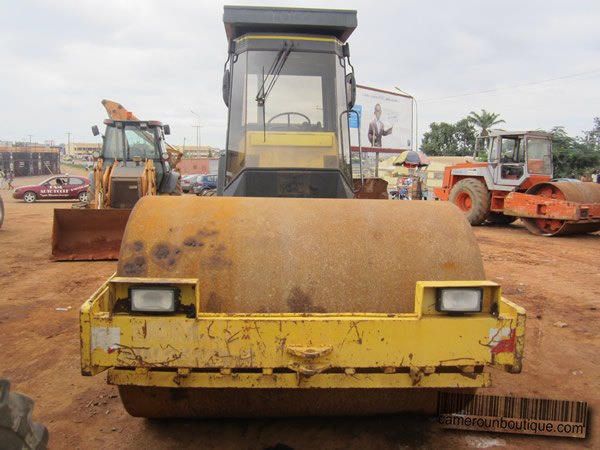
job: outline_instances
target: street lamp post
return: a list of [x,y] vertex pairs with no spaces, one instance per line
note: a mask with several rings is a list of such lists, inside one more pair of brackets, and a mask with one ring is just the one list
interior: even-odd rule
[[192,110],[190,110],[191,113],[198,117],[198,125],[192,127],[196,128],[197,134],[197,146],[199,153],[201,150],[201,133],[200,131],[202,127],[201,124],[200,120],[200,116]]
[[415,106],[415,137],[414,141],[415,145],[415,150],[418,151],[419,149],[419,145],[418,138],[419,140],[418,127],[418,104],[416,98],[410,94],[409,94],[398,87],[395,87],[395,89],[402,93],[403,93],[411,97]]

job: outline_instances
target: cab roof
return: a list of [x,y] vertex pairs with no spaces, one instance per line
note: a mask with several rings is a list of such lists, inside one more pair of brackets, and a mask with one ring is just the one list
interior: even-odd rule
[[251,32],[266,33],[271,33],[327,35],[334,36],[342,42],[345,42],[357,26],[357,12],[353,10],[340,10],[296,8],[253,7],[246,6],[224,6],[224,12],[223,19],[228,40],[232,40]]
[[[517,136],[524,135],[550,138],[554,135],[548,132],[529,130],[531,131],[515,131],[493,130],[489,130],[487,137],[507,136]],[[485,137],[487,136],[479,136],[481,137]]]

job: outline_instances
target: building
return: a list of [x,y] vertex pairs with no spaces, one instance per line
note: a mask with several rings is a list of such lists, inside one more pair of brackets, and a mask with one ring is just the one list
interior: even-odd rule
[[91,156],[95,150],[96,151],[101,152],[102,147],[102,143],[70,143],[65,145],[65,154],[74,157]]
[[0,147],[0,168],[5,172],[9,170],[13,171],[16,177],[21,176],[46,175],[60,174],[60,152],[58,147],[47,147],[35,145],[37,146],[17,147]]
[[183,152],[184,156],[182,157],[185,159],[210,158],[217,157],[220,150],[209,146],[180,146],[178,149]]
[[188,158],[186,159],[182,159],[178,165],[178,167],[183,175],[196,174],[218,174],[218,168],[219,158]]

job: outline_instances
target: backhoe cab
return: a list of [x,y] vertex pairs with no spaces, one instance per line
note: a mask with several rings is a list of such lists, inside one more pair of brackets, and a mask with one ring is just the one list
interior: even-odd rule
[[[122,120],[106,119],[104,123],[106,127],[101,154],[96,155],[96,165],[101,171],[95,170],[92,179],[89,195],[91,207],[97,209],[108,208],[132,208],[136,201],[149,192],[170,193],[175,190],[180,175],[174,171],[165,144],[165,134],[170,134],[170,127],[157,121]],[[110,182],[104,184],[104,189],[98,189],[98,183],[96,179],[99,173]],[[91,127],[95,136],[99,134],[97,127]],[[155,176],[149,176],[154,171]]]
[[355,97],[354,73],[349,71],[349,47],[345,42],[357,25],[355,11],[332,11],[327,14],[298,10],[291,14],[287,11],[276,11],[269,16],[260,8],[226,7],[224,11],[225,27],[229,44],[229,53],[223,83],[223,98],[229,109],[227,150],[219,179],[219,195],[231,196],[353,198],[351,159],[348,119]]

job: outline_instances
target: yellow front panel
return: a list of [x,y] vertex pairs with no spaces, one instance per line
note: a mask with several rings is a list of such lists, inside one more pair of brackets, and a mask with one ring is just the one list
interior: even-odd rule
[[334,133],[276,132],[248,132],[246,136],[247,141],[245,167],[276,168],[339,168],[337,142]]

